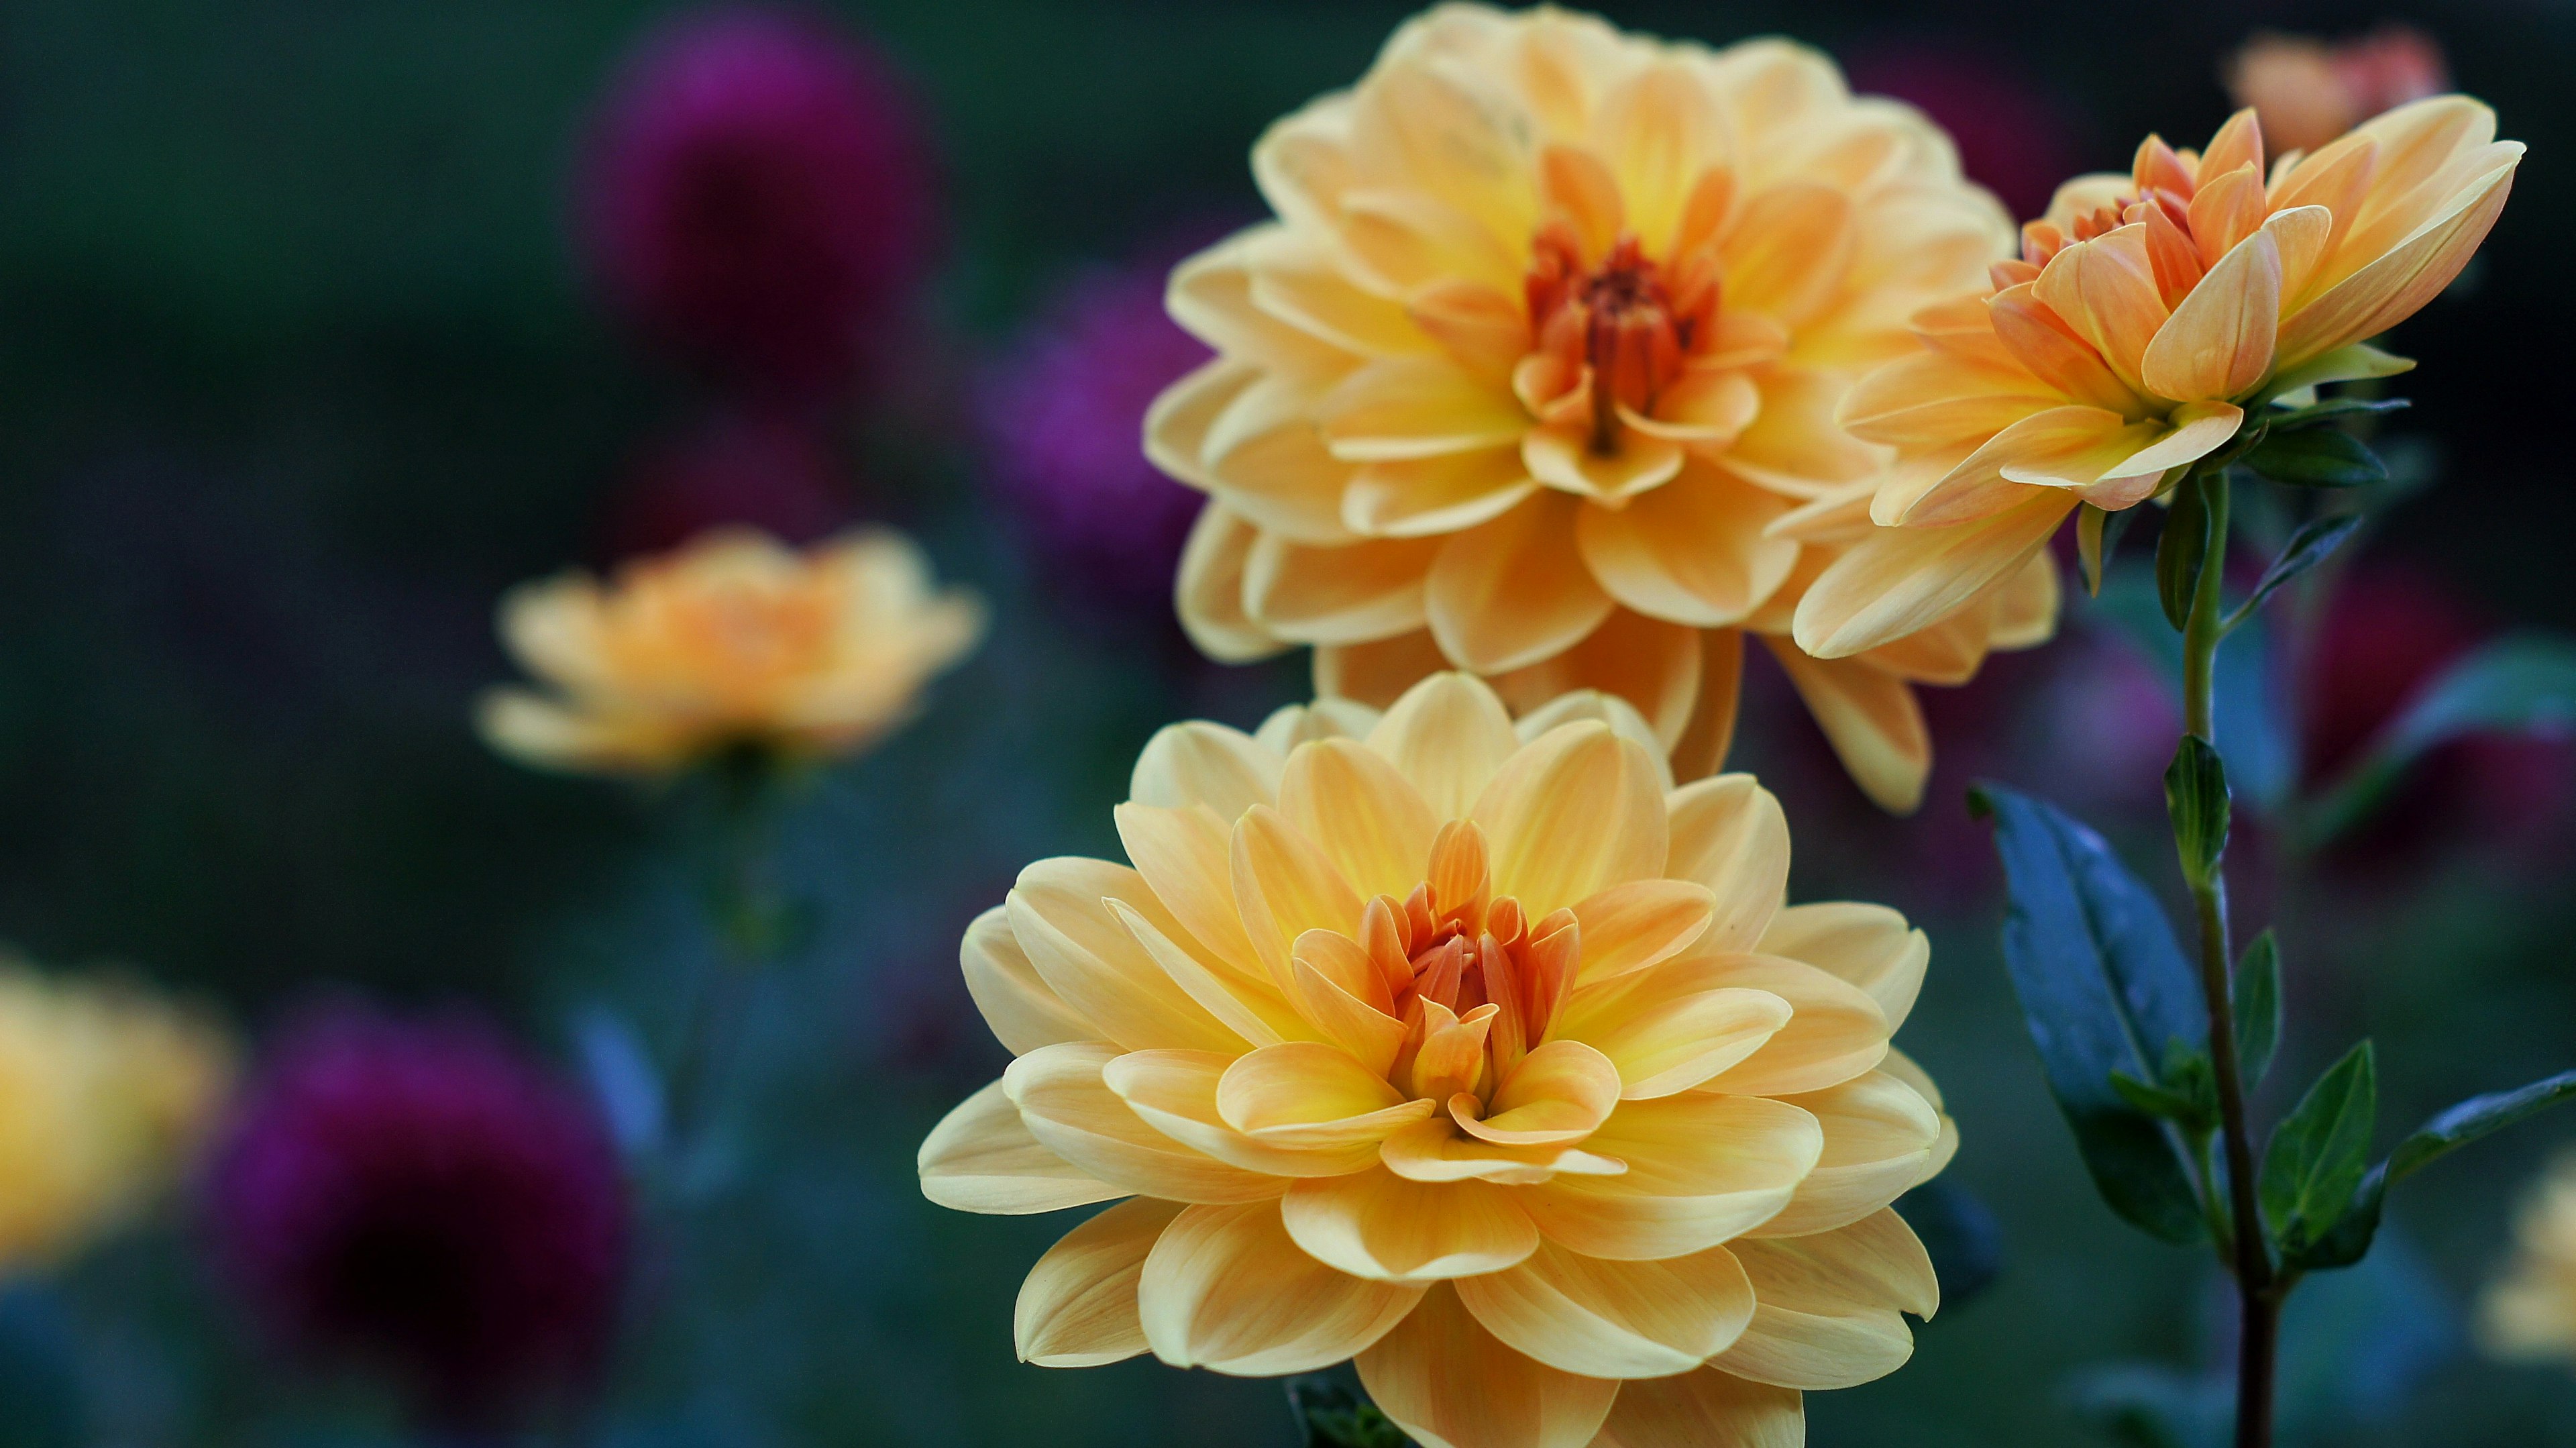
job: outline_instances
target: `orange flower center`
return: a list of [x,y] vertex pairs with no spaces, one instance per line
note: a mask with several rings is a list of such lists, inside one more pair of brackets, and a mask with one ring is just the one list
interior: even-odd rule
[[1590,448],[1598,456],[1612,456],[1618,451],[1622,407],[1639,416],[1649,415],[1657,395],[1681,373],[1694,344],[1707,334],[1717,309],[1718,289],[1713,281],[1676,287],[1664,269],[1645,255],[1635,235],[1622,233],[1596,266],[1587,266],[1573,228],[1560,219],[1540,229],[1524,284],[1531,325],[1539,349],[1583,369],[1584,385],[1589,388]]

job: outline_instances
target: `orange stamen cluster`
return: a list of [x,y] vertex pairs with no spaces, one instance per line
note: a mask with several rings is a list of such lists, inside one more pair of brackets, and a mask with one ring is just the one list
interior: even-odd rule
[[1573,986],[1579,955],[1578,927],[1573,911],[1561,908],[1532,923],[1515,897],[1491,897],[1485,838],[1473,823],[1452,821],[1435,839],[1428,879],[1401,901],[1383,893],[1370,901],[1363,911],[1359,941],[1386,984],[1395,1014],[1406,1025],[1406,1039],[1389,1074],[1399,1083],[1411,1080],[1414,1095],[1443,1100],[1462,1092],[1486,1099],[1527,1053],[1542,1042]]
[[1621,233],[1597,266],[1586,266],[1581,242],[1570,224],[1559,218],[1540,229],[1524,289],[1537,348],[1581,369],[1589,397],[1591,451],[1605,457],[1618,452],[1621,409],[1648,416],[1659,393],[1682,373],[1694,345],[1710,333],[1717,313],[1720,288],[1714,267],[1702,265],[1668,271],[1647,257],[1634,234]]

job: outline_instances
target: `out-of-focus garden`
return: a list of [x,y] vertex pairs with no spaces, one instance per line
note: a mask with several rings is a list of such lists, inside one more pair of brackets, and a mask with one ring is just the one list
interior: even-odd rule
[[[188,1071],[233,1079],[206,1145],[77,1241],[10,1260],[22,1184],[75,1172],[0,1095],[0,1445],[355,1444],[422,1440],[685,1444],[1287,1445],[1304,1441],[1278,1384],[1136,1361],[1073,1373],[1014,1360],[1012,1296],[1062,1220],[963,1216],[924,1200],[914,1161],[925,1132],[1007,1062],[959,978],[958,939],[1033,859],[1121,853],[1111,814],[1152,731],[1186,717],[1247,727],[1312,692],[1303,653],[1244,667],[1204,659],[1173,619],[1172,571],[1199,499],[1142,458],[1145,407],[1208,353],[1162,313],[1171,264],[1264,211],[1245,157],[1271,120],[1357,77],[1408,7],[1358,4],[897,0],[780,13],[615,3],[146,5],[14,0],[0,19],[0,941],[46,974],[174,1003]],[[2463,662],[2576,635],[2559,355],[2576,322],[2559,157],[2576,153],[2576,7],[2482,0],[2402,16],[2534,160],[2471,269],[2391,339],[2422,366],[2372,439],[2392,474],[2331,581],[2220,654],[2241,933],[2278,926],[2290,1016],[2264,1117],[2364,1032],[2379,1041],[2383,1123],[2576,1065],[2576,721],[2547,707],[2406,732]],[[2095,599],[2069,581],[2059,639],[1924,696],[1937,758],[1921,811],[1891,819],[1853,786],[1771,659],[1754,650],[1732,756],[1780,796],[1796,836],[1791,898],[1882,900],[1930,931],[1933,964],[1904,1046],[1940,1083],[1962,1134],[1936,1247],[1952,1296],[1899,1373],[1808,1401],[1817,1444],[2165,1443],[2146,1422],[2223,1421],[2228,1299],[2207,1255],[2131,1235],[2097,1200],[2041,1075],[1995,943],[2003,880],[1967,785],[1996,778],[2088,818],[2181,910],[2157,784],[2180,720],[2172,645],[2136,544]],[[723,768],[646,783],[528,769],[477,735],[485,693],[520,674],[494,623],[514,585],[668,549],[726,523],[805,543],[866,523],[896,526],[981,603],[986,633],[883,738],[743,800]],[[2143,133],[2197,143],[2230,114],[2226,64],[2258,29],[2354,39],[2391,17],[2342,5],[1888,6],[1819,3],[1609,6],[1618,25],[1715,43],[1782,33],[1831,51],[1857,89],[1911,101],[1952,133],[1966,171],[2025,219],[2071,174],[2124,168]],[[2284,1444],[2576,1444],[2576,1372],[2495,1356],[2479,1303],[2512,1254],[2517,1211],[2576,1119],[2544,1118],[2408,1187],[2369,1261],[2303,1287],[2283,1336]],[[505,1162],[461,1177],[376,1159],[405,1130]],[[313,1253],[354,1201],[384,1218],[340,1258]],[[63,1044],[84,1022],[0,1021],[0,1094],[14,1032]],[[383,1299],[429,1321],[410,1337],[356,1329]],[[2242,527],[2268,545],[2293,524],[2250,504]],[[768,831],[746,881],[734,828]]]

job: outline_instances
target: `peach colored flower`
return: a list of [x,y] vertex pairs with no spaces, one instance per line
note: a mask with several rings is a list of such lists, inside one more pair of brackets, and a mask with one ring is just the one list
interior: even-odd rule
[[2441,48],[2429,36],[2409,26],[2387,23],[2360,37],[2330,44],[2310,37],[2260,31],[2229,59],[2224,69],[2227,89],[2238,105],[2255,109],[2267,141],[2280,150],[2312,150],[2329,143],[2363,121],[2407,103],[2448,90],[2449,78]]
[[1144,750],[1116,822],[1134,868],[1086,858],[1039,861],[967,933],[960,953],[969,989],[1015,1063],[938,1125],[919,1151],[924,1193],[952,1208],[1014,1215],[1117,1201],[1064,1236],[1026,1278],[1014,1324],[1024,1360],[1083,1367],[1151,1352],[1168,1363],[1245,1375],[1294,1374],[1352,1357],[1377,1404],[1420,1442],[1456,1448],[1670,1448],[1799,1432],[1801,1391],[1849,1386],[1893,1371],[1912,1350],[1902,1313],[1930,1316],[1938,1290],[1923,1249],[1888,1203],[1944,1166],[1957,1140],[1928,1078],[1888,1044],[1919,989],[1929,947],[1893,910],[1853,903],[1782,907],[1789,838],[1776,801],[1740,773],[1674,787],[1651,727],[1615,696],[1577,693],[1513,726],[1496,694],[1470,676],[1444,672],[1416,685],[1385,715],[1338,698],[1281,711],[1252,736],[1206,722],[1167,727]]
[[852,534],[799,553],[749,529],[725,528],[706,534],[673,553],[627,564],[607,587],[579,571],[515,589],[502,600],[499,627],[513,654],[550,692],[499,688],[484,698],[479,723],[487,742],[505,754],[539,767],[598,772],[666,772],[730,745],[754,744],[800,755],[844,754],[874,741],[909,717],[923,683],[970,651],[983,629],[982,606],[962,590],[935,590],[926,561],[910,540],[884,529]]
[[55,1259],[127,1215],[174,1175],[209,1123],[232,1073],[230,1044],[208,1024],[139,992],[94,982],[48,978],[11,956],[0,954],[0,1276]]
[[2478,1337],[2488,1354],[2505,1360],[2576,1362],[2576,1155],[2562,1155],[2531,1191],[2515,1221],[2515,1254],[2499,1277],[2488,1286],[2479,1304]]
[[[1907,348],[1904,319],[1925,303],[1973,284],[2011,242],[1995,201],[1962,179],[1949,140],[1910,107],[1850,95],[1829,59],[1779,40],[1712,50],[1625,34],[1588,15],[1449,4],[1400,27],[1361,82],[1282,119],[1255,146],[1253,171],[1277,215],[1182,264],[1169,287],[1171,314],[1220,354],[1165,393],[1147,419],[1147,450],[1160,467],[1210,495],[1182,562],[1178,607],[1199,646],[1227,661],[1315,645],[1318,686],[1383,702],[1434,667],[1474,670],[1517,700],[1544,701],[1572,682],[1614,690],[1639,707],[1687,776],[1707,773],[1723,758],[1745,631],[1792,655],[1785,623],[1809,558],[1799,527],[1876,475],[1884,454],[1841,433],[1831,415],[1853,377]],[[2022,626],[1860,662],[1785,660],[1843,753],[1897,763],[1857,771],[1884,804],[1911,807],[1928,755],[1908,681],[1954,682],[1991,648],[2032,641]]]
[[2264,138],[2251,110],[2231,117],[2204,154],[2174,151],[2152,135],[2139,149],[2132,174],[2079,177],[2062,188],[2047,217],[2024,227],[2024,258],[1995,265],[1991,288],[1928,307],[1914,319],[1918,350],[1872,373],[1843,400],[1840,417],[1855,435],[1897,450],[1869,508],[1882,530],[1856,543],[1817,577],[1796,608],[1795,639],[1811,654],[1834,659],[1881,647],[1975,606],[2015,578],[2079,502],[2118,511],[2154,496],[2184,468],[2259,426],[2271,403],[2302,398],[2317,384],[2395,374],[2414,364],[2362,344],[2411,315],[2451,282],[2503,208],[2523,145],[2494,139],[2494,115],[2480,102],[2451,95],[2391,111],[2314,154],[2266,166]]

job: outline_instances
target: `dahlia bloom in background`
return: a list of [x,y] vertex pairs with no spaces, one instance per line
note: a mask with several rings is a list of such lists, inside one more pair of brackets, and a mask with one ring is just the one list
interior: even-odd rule
[[575,1384],[596,1370],[615,1324],[629,1260],[630,1210],[615,1154],[593,1104],[477,1022],[460,1018],[407,1023],[347,1007],[309,1020],[276,1043],[236,1110],[203,1181],[203,1211],[219,1268],[260,1320],[291,1348],[317,1356],[359,1360],[397,1373],[427,1417],[449,1423],[489,1423],[534,1395]]
[[1844,58],[1852,88],[1915,105],[1950,137],[1965,176],[1993,192],[2013,217],[2039,214],[2061,180],[2077,171],[2076,142],[2083,130],[2080,121],[2012,65],[1986,51],[1915,40],[1869,46]]
[[2232,116],[2201,155],[2148,138],[2128,175],[2082,176],[2062,187],[2046,218],[2024,227],[2023,257],[1995,265],[1991,287],[1925,309],[1915,320],[1919,349],[1873,373],[1843,400],[1839,414],[1855,436],[1896,448],[1899,457],[1867,507],[1881,529],[1833,561],[1806,591],[1794,618],[1798,644],[1821,658],[1856,656],[1981,608],[2016,585],[2061,520],[2083,503],[2118,511],[2152,497],[2166,477],[2231,443],[2273,403],[2327,382],[2393,375],[2413,364],[2362,344],[2430,302],[2467,262],[2503,207],[2523,145],[2494,139],[2494,115],[2477,101],[2451,95],[2397,109],[2317,152],[2267,167],[2263,133],[2251,110]]
[[2481,1299],[2478,1324],[2480,1343],[2491,1355],[2510,1360],[2576,1362],[2576,1156],[2562,1157],[2536,1184],[2515,1221],[2516,1253]]
[[602,545],[612,560],[667,551],[716,528],[731,525],[753,528],[791,544],[806,544],[848,526],[853,509],[842,466],[823,432],[806,419],[781,408],[722,412],[690,432],[643,449],[603,510]]
[[2399,106],[2439,94],[2449,87],[2447,67],[2439,44],[2413,27],[2388,23],[2359,38],[2330,43],[2307,37],[2268,32],[2255,34],[2225,65],[2226,88],[2237,105],[2255,109],[2269,143],[2284,151],[2318,149],[2360,123]]
[[588,261],[609,301],[640,331],[733,381],[804,397],[828,394],[848,384],[881,332],[895,326],[930,257],[936,226],[934,188],[923,129],[895,72],[873,51],[802,13],[747,7],[686,14],[648,37],[616,78],[592,126],[578,183],[577,230]]
[[750,530],[724,529],[704,536],[674,553],[623,565],[607,586],[579,571],[513,589],[500,606],[504,642],[548,692],[509,688],[487,694],[480,712],[481,733],[496,750],[538,767],[597,772],[665,772],[729,747],[751,745],[809,757],[845,753],[875,741],[910,717],[924,683],[970,651],[983,629],[982,605],[961,589],[936,590],[926,560],[908,539],[884,529],[851,534],[798,553]]
[[1909,347],[1903,321],[1921,306],[1970,285],[2009,247],[2009,224],[1990,196],[1961,179],[1950,142],[1910,107],[1853,96],[1822,54],[1769,39],[1716,50],[1625,35],[1586,15],[1447,4],[1401,27],[1354,90],[1328,95],[1274,125],[1254,149],[1254,173],[1277,216],[1184,263],[1171,280],[1172,315],[1220,354],[1162,397],[1148,421],[1147,449],[1158,465],[1211,496],[1182,560],[1179,608],[1193,639],[1215,658],[1240,661],[1311,643],[1318,690],[1380,705],[1435,668],[1475,671],[1524,708],[1580,686],[1614,691],[1642,711],[1686,778],[1715,769],[1730,736],[1744,633],[1770,644],[1864,789],[1893,809],[1916,804],[1930,751],[1910,683],[1966,679],[1989,649],[2038,643],[2054,624],[2055,573],[2034,565],[2010,604],[1856,659],[1811,659],[1787,638],[1797,598],[1853,535],[1852,500],[1880,470],[1884,454],[1835,427],[1833,410],[1853,377]]
[[1418,683],[1386,713],[1330,698],[1280,711],[1253,736],[1203,721],[1167,727],[1146,746],[1116,820],[1133,868],[1085,858],[1040,861],[967,932],[960,955],[971,994],[1016,1061],[933,1130],[918,1156],[925,1194],[960,1209],[1018,1215],[1115,1200],[1040,1258],[1014,1317],[1020,1356],[1046,1366],[1092,1366],[1138,1355],[1245,1376],[1300,1373],[1352,1357],[1379,1408],[1422,1443],[1472,1448],[1797,1441],[1802,1391],[1850,1386],[1892,1372],[1912,1351],[1902,1313],[1931,1316],[1939,1293],[1925,1250],[1888,1203],[1944,1166],[1957,1141],[1929,1078],[1888,1044],[1919,991],[1929,946],[1895,911],[1860,903],[1781,907],[1790,843],[1778,804],[1747,775],[1675,786],[1647,721],[1613,695],[1575,693],[1515,725],[1491,687],[1449,672]]
[[146,995],[106,983],[47,977],[13,956],[0,955],[0,1278],[56,1260],[133,1213],[177,1172],[200,1138],[231,1077],[230,1044],[209,1025]]
[[1200,500],[1140,457],[1136,441],[1148,408],[1162,391],[1208,358],[1209,350],[1164,315],[1162,269],[1093,269],[1074,278],[1052,297],[987,375],[977,401],[984,446],[1000,494],[1026,521],[1043,564],[1114,600],[1161,605],[1169,596],[1174,567]]

